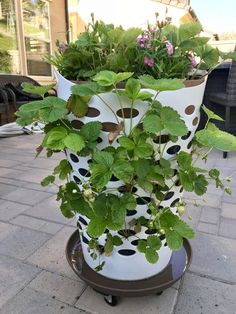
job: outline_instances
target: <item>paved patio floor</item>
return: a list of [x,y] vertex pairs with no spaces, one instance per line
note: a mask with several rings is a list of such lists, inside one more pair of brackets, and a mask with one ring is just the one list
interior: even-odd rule
[[[75,229],[75,220],[67,220],[60,214],[55,197],[55,191],[54,187],[42,188],[39,184],[40,180],[58,163],[59,155],[48,161],[44,155],[35,160],[35,147],[40,143],[41,135],[28,136],[24,135],[19,137],[0,139],[0,314],[72,314],[79,313],[108,314],[112,313],[147,314],[236,314],[236,178],[232,185],[233,194],[230,198],[210,185],[205,199],[198,199],[199,207],[194,206],[195,199],[191,193],[184,194],[187,203],[188,215],[192,216],[191,224],[198,231],[197,236],[192,242],[194,256],[190,269],[182,280],[167,290],[160,296],[155,295],[139,298],[125,298],[121,299],[118,306],[112,308],[105,303],[102,296],[96,293],[77,277],[70,268],[67,263],[64,252],[67,239]],[[236,171],[236,153],[230,153],[228,159],[223,160],[221,152],[211,152],[211,157],[208,164],[219,166],[226,177]]]

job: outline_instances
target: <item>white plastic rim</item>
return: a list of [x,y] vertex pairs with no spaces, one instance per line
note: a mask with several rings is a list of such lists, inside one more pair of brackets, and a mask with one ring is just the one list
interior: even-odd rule
[[[162,271],[168,264],[172,255],[172,251],[168,248],[165,237],[160,237],[162,241],[162,248],[158,251],[159,259],[156,264],[152,264],[148,263],[143,253],[138,252],[137,247],[137,236],[145,240],[150,234],[146,227],[142,227],[141,232],[137,234],[122,238],[123,244],[114,248],[112,256],[106,257],[103,253],[100,257],[100,263],[105,262],[103,269],[100,274],[112,279],[121,280],[139,280],[151,277]],[[199,85],[185,88],[175,91],[161,92],[157,98],[163,105],[171,107],[177,111],[183,119],[189,131],[187,135],[182,137],[175,143],[171,142],[163,143],[164,153],[164,158],[169,159],[175,155],[179,150],[190,151],[191,147],[191,142],[197,127],[199,120],[202,101],[206,80]],[[108,139],[109,127],[117,125],[116,119],[114,115],[97,96],[93,96],[89,103],[90,111],[94,113],[81,118],[77,118],[71,114],[68,117],[74,127],[79,129],[83,123],[87,123],[93,121],[100,121],[103,126],[99,141],[98,148],[101,149],[109,145]],[[78,185],[85,182],[89,179],[89,164],[91,156],[82,157],[67,149],[66,155],[73,169],[71,176],[71,180],[75,181]],[[133,219],[142,216],[149,218],[150,212],[148,204],[151,195],[138,187],[135,187],[137,196],[137,206],[135,210],[131,211],[127,211],[126,226]],[[82,233],[81,240],[84,258],[87,264],[94,269],[98,264],[98,260],[93,261],[88,251],[88,244],[90,237],[86,231],[86,227],[90,221],[86,216],[77,215],[79,228]],[[170,207],[173,213],[177,214],[176,204],[182,197],[182,188],[179,184],[176,174],[172,179],[176,181],[176,185],[167,193],[166,199],[162,202],[164,207]],[[70,88],[75,84],[65,79],[60,73],[56,72],[58,97],[67,100],[71,94]],[[133,127],[139,123],[141,118],[146,111],[148,107],[147,103],[140,101],[136,101],[134,106],[135,112],[132,123]],[[115,94],[110,93],[101,95],[107,102],[112,104],[112,108],[116,113],[120,109],[120,105]],[[119,180],[112,180],[107,184],[106,188],[117,188],[123,186],[123,182]],[[106,233],[97,239],[100,245],[105,245]],[[130,101],[124,98],[122,100],[124,108],[130,108]],[[130,127],[130,120],[128,117],[125,122],[126,131],[128,132]],[[112,235],[120,235],[121,231],[110,231]],[[112,146],[118,145],[115,139]],[[176,164],[172,161],[172,167],[175,168]],[[120,123],[122,119],[118,117]]]

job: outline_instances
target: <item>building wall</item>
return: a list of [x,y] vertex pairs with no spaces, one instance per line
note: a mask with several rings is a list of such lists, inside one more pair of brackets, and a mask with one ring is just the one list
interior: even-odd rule
[[65,4],[65,0],[52,0],[50,3],[50,18],[51,34],[51,38],[52,52],[56,49],[55,43],[57,39],[61,41],[66,41],[66,19]]

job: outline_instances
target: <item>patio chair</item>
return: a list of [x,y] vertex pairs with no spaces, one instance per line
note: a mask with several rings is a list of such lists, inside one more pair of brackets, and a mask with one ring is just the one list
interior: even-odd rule
[[[38,82],[31,78],[26,76],[21,75],[17,75],[1,74],[0,77],[0,88],[2,88],[7,92],[10,106],[13,106],[14,111],[15,111],[23,104],[34,100],[38,100],[42,98],[41,97],[37,95],[33,94],[30,94],[23,91],[21,85],[23,82],[32,83],[33,85],[40,86]],[[53,90],[48,93],[48,95],[56,96],[56,90],[53,89]]]
[[3,121],[2,117],[4,113],[6,120],[7,124],[9,121],[9,109],[8,96],[6,92],[2,89],[0,89],[0,124],[1,126]]
[[[219,105],[225,107],[225,129],[228,133],[230,130],[231,126],[230,124],[231,108],[236,107],[236,61],[232,61],[231,67],[230,68],[226,86],[226,90],[223,92],[215,92],[210,95],[209,99],[210,103],[214,104],[215,105]],[[227,152],[223,152],[223,158],[227,158]]]

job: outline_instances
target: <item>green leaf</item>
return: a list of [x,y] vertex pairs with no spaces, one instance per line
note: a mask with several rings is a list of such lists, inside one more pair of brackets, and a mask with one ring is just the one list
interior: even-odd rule
[[82,138],[79,134],[73,133],[69,133],[65,138],[64,140],[65,146],[75,152],[79,152],[80,151],[84,148],[85,144],[83,137]]
[[155,133],[153,134],[160,132],[162,129],[163,131],[163,125],[161,120],[160,117],[154,114],[146,115],[143,121],[144,130],[149,133]]
[[106,242],[104,246],[104,251],[106,256],[110,256],[113,250],[113,245],[112,236],[108,234],[107,237]]
[[119,143],[120,145],[128,150],[134,150],[135,146],[134,142],[130,139],[127,137],[120,137],[119,139]]
[[134,155],[139,158],[146,158],[152,155],[153,151],[153,149],[152,145],[151,145],[147,143],[141,143],[137,144],[134,150]]
[[184,170],[188,170],[187,171],[191,169],[192,160],[192,156],[186,152],[182,152],[178,153],[176,157],[177,159],[178,164],[180,168],[180,169]]
[[139,93],[141,88],[141,84],[138,82],[139,81],[133,78],[130,78],[127,82],[125,86],[125,89],[127,97],[133,100],[137,99],[137,97]]
[[106,184],[107,184],[110,179],[112,175],[112,174],[111,170],[108,169],[106,165],[98,164],[90,164],[91,176],[91,181],[96,189],[100,191],[100,189],[101,191]]
[[137,205],[136,200],[136,199],[133,195],[129,193],[124,193],[126,194],[123,194],[120,200],[121,200],[122,204],[124,204],[124,206],[125,206],[127,210],[131,210],[135,209]]
[[132,163],[135,170],[135,172],[138,177],[143,179],[146,178],[149,172],[151,167],[150,165],[150,161],[146,159],[140,159],[133,161],[133,163]]
[[224,151],[235,151],[236,149],[236,137],[230,134],[220,130],[216,127],[210,129],[211,124],[209,122],[208,128],[196,132],[195,136],[197,141],[202,145],[208,147],[212,148],[211,147]]
[[184,121],[181,118],[177,111],[169,107],[162,107],[160,113],[161,121],[164,125],[164,126],[170,134],[178,136],[182,136],[187,134],[188,130],[186,126]]
[[63,127],[61,125],[50,130],[46,135],[41,146],[49,148],[53,150],[61,150],[65,148],[64,138],[67,136],[67,130]]
[[54,170],[53,175],[58,174],[60,179],[63,180],[65,180],[66,179],[68,174],[70,173],[72,169],[70,163],[65,159],[64,159],[60,161],[59,165],[54,168]]
[[202,107],[203,110],[206,114],[209,120],[212,119],[220,121],[224,121],[221,117],[217,115],[212,111],[209,109],[204,105]]
[[180,25],[179,30],[179,41],[182,42],[184,42],[183,41],[196,36],[197,35],[201,32],[202,28],[201,24],[198,22],[190,22],[192,23],[187,23]]
[[113,236],[112,241],[113,241],[113,245],[118,246],[122,245],[123,243],[120,237],[118,236]]
[[139,92],[139,93],[136,98],[144,101],[147,100],[148,100],[152,99],[153,95],[152,93],[146,91],[143,91]]
[[209,176],[214,179],[218,179],[220,174],[220,173],[218,169],[211,169],[209,172]]
[[144,253],[146,252],[147,246],[147,241],[145,240],[140,240],[139,239],[137,248],[139,252]]
[[120,44],[123,46],[128,47],[128,46],[133,44],[136,43],[136,39],[142,32],[143,31],[139,28],[130,28],[126,30],[125,30],[122,35],[120,40]]
[[104,165],[108,168],[110,168],[112,166],[114,159],[112,154],[107,152],[101,151],[97,152],[96,151],[93,155],[93,159],[96,163]]
[[170,249],[174,251],[177,251],[181,249],[183,245],[183,240],[182,236],[178,235],[180,234],[174,230],[166,230],[165,233],[167,244]]
[[23,89],[23,91],[27,93],[39,95],[43,97],[46,93],[54,87],[55,87],[56,84],[52,84],[40,86],[33,85],[32,83],[23,82],[21,85],[21,86]]
[[182,80],[178,79],[161,79],[157,80],[152,77],[153,76],[147,75],[143,75],[139,77],[139,80],[142,86],[143,86],[146,88],[152,89],[156,91],[161,91],[176,90],[184,87]]
[[[160,165],[161,165],[164,176],[168,178],[168,177],[172,177],[174,173],[174,171],[171,167],[171,163],[169,162],[170,161],[163,158],[160,158]],[[158,170],[157,166],[155,169]]]
[[152,235],[150,236],[148,236],[147,239],[147,245],[152,248],[156,250],[159,250],[161,248],[162,244],[162,243],[159,237]]
[[120,202],[119,198],[115,199],[114,198],[113,203],[111,209],[111,213],[112,223],[116,225],[117,226],[116,229],[122,228],[124,226],[126,214],[126,210],[125,206],[122,206]]
[[148,262],[152,264],[154,264],[158,261],[159,257],[158,253],[152,248],[150,247],[146,249],[145,256]]
[[96,141],[100,134],[102,127],[102,126],[101,122],[95,121],[91,122],[89,122],[83,125],[81,129],[80,130],[80,135],[82,135],[86,140],[91,141]]
[[87,83],[76,84],[78,85],[73,85],[71,88],[72,94],[82,96],[92,96],[96,94],[98,90],[98,85],[94,82],[85,82]]
[[112,171],[116,178],[117,177],[119,179],[124,181],[125,182],[130,182],[130,181],[132,178],[134,171],[133,167],[131,165],[128,161],[122,160],[116,160],[114,164],[113,163]]
[[51,175],[46,177],[41,181],[41,183],[40,184],[44,187],[48,186],[49,184],[54,183],[55,179],[55,176]]
[[88,234],[92,237],[96,238],[102,235],[104,232],[106,228],[106,220],[105,220],[101,217],[96,217],[90,221],[87,230]]
[[120,83],[118,82],[124,81],[130,78],[134,73],[132,72],[123,72],[121,73],[117,73],[115,84]]
[[91,97],[89,96],[81,96],[73,94],[72,94],[69,99],[67,103],[67,106],[68,110],[72,112],[75,116],[80,118],[85,116],[88,111],[88,103]]
[[86,201],[85,200],[83,196],[79,196],[77,199],[73,200],[70,201],[71,206],[74,210],[76,212],[82,215],[86,216],[91,219],[92,218],[94,217],[93,211],[88,202]]
[[138,179],[137,182],[137,183],[139,186],[140,187],[147,192],[148,192],[152,193],[153,191],[153,184],[151,183],[147,180],[142,179]]
[[183,221],[179,219],[177,223],[175,224],[174,229],[177,232],[184,238],[190,239],[194,238],[195,234],[195,233],[189,225],[188,225]]
[[229,53],[225,52],[221,52],[220,50],[219,54],[220,52],[220,57],[224,60],[231,59],[235,61],[236,61],[236,51],[228,52]]
[[104,70],[106,71],[101,71],[95,75],[96,76],[92,79],[95,81],[101,86],[108,86],[115,85],[116,83],[117,78],[117,74],[115,72],[111,71]]
[[179,172],[179,176],[181,184],[186,191],[191,192],[194,190],[193,178],[191,176],[187,171],[187,173],[184,171],[180,170]]
[[206,193],[207,189],[208,182],[205,177],[204,175],[199,175],[195,178],[194,183],[194,190],[197,195],[202,195]]
[[65,203],[61,204],[60,208],[62,213],[66,218],[70,218],[74,217],[75,214],[74,214],[73,210],[70,205],[69,203]]

